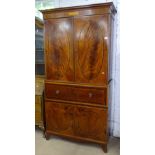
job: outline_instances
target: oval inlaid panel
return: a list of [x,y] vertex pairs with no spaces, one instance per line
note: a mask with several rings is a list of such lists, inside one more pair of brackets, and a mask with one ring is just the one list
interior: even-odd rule
[[[77,110],[76,114],[77,118],[76,116],[75,134],[79,136],[90,138],[97,139],[95,140],[100,140],[104,138],[105,134],[104,136],[104,123],[100,123],[103,121],[102,118],[103,117],[104,117],[104,115],[103,111],[99,110],[96,111],[92,109],[81,107],[80,106]],[[103,116],[100,116],[102,115],[103,113]]]
[[60,74],[64,74],[67,70],[69,66],[71,48],[70,46],[70,42],[71,40],[69,30],[70,24],[67,22],[61,22],[57,24],[55,24],[53,25],[52,30],[52,34],[50,34],[50,40],[49,47],[50,45],[50,50],[53,50],[50,53],[50,62],[52,66],[55,70],[55,75],[59,74],[60,77]]
[[91,21],[89,21],[85,24],[84,24],[80,31],[78,39],[78,62],[82,75],[88,80],[92,80],[96,78],[99,74],[101,70],[103,62],[103,33],[101,29],[97,22]]
[[49,110],[48,112],[48,116],[47,120],[48,118],[47,126],[48,128],[53,130],[54,131],[62,132],[68,130],[72,127],[72,119],[70,115],[69,110],[66,110],[67,106],[62,105],[61,107],[61,105],[53,104],[54,105],[50,106],[48,110]]

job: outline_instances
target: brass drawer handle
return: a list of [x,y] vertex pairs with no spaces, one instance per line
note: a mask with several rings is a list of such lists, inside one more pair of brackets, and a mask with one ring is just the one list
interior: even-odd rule
[[56,90],[56,91],[57,96],[60,92],[59,90]]
[[91,98],[93,94],[91,93],[89,93],[89,98]]

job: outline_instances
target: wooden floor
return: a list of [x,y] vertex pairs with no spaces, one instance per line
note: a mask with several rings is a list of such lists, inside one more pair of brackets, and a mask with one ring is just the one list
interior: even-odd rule
[[[103,149],[99,146],[95,144],[85,144],[81,143],[73,142],[63,139],[59,137],[53,136],[47,141],[44,137],[43,133],[40,129],[36,129],[35,134],[35,151],[36,151],[35,155],[101,155],[105,154],[102,150]],[[108,149],[108,153],[106,153],[106,155],[119,155],[120,153],[120,142],[119,138],[117,138],[111,137],[109,140]]]

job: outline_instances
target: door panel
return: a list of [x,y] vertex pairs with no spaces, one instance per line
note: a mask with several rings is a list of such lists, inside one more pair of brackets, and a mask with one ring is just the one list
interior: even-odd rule
[[106,15],[102,16],[85,16],[78,18],[78,17],[74,19],[74,39],[75,59],[75,81],[77,82],[84,83],[105,84],[107,77],[107,65],[106,67],[107,61],[107,34],[108,36],[107,27],[107,17]]
[[45,21],[45,47],[48,47],[44,50],[46,50],[46,76],[48,80],[70,81],[72,81],[74,80],[73,61],[73,49],[72,44],[73,46],[73,40],[72,35],[73,37],[73,30],[72,32],[73,27],[73,23],[72,18],[63,18],[59,19],[52,19]]
[[95,140],[99,140],[106,141],[107,139],[107,110],[105,110],[101,108],[96,108],[81,106],[77,106],[75,114],[75,125],[74,129],[75,135],[80,137],[93,139]]
[[46,102],[45,104],[45,108],[46,114],[45,112],[46,118],[46,130],[52,132],[65,135],[71,135],[73,136],[87,138],[96,140],[107,141],[107,110],[106,110],[102,108],[97,108],[85,106],[81,106],[79,105],[77,106],[68,104],[64,104],[60,102],[55,102],[51,101],[53,102]]
[[53,132],[51,131],[63,134],[68,134],[73,135],[73,106],[60,103],[52,102],[47,102],[45,103],[46,119],[46,128],[47,130]]

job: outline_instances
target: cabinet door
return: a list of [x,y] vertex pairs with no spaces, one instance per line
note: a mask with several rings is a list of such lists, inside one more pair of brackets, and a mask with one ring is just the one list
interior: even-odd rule
[[94,16],[86,16],[78,17],[74,19],[74,36],[75,56],[75,78],[76,82],[84,83],[101,84],[105,84],[107,79],[107,38],[108,34],[107,27],[107,21],[108,19],[106,15],[98,15]]
[[45,108],[46,114],[45,112],[46,118],[46,130],[52,132],[58,133],[60,134],[73,135],[73,106],[61,103],[53,102],[46,102],[45,104]]
[[75,135],[79,137],[88,138],[94,140],[103,141],[107,141],[107,111],[101,108],[96,108],[81,106],[77,106],[76,110],[75,111],[75,122],[74,129]]
[[74,80],[73,61],[73,46],[72,48],[73,42],[73,37],[72,39],[73,33],[72,31],[73,27],[73,22],[72,18],[62,18],[58,19],[50,19],[46,21],[45,22],[45,42],[46,62],[46,76],[48,80],[70,81],[72,81]]

